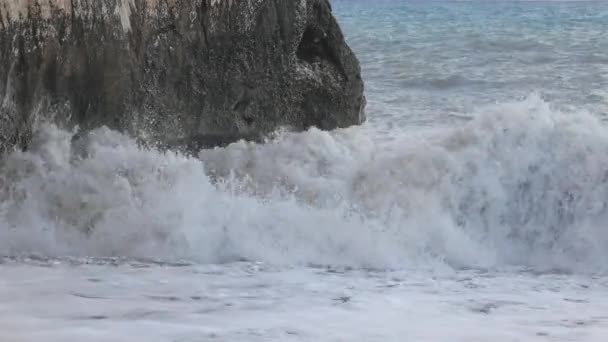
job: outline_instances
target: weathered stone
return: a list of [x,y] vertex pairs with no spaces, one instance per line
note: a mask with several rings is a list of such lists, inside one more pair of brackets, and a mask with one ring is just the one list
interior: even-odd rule
[[164,144],[194,140],[210,146],[242,137],[259,137],[283,125],[300,131],[314,125],[327,130],[363,122],[365,101],[359,63],[345,41],[327,0],[0,0],[0,148],[25,147],[38,120],[51,120],[69,127],[77,125],[85,131],[103,125],[126,132],[146,141],[157,141]]

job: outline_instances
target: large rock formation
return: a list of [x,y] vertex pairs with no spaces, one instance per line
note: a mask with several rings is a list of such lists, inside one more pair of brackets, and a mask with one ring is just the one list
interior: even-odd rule
[[192,140],[214,145],[244,137],[257,137],[284,125],[300,130],[312,126],[328,129],[362,123],[365,101],[358,60],[346,44],[327,0],[0,0],[0,149],[26,146],[37,121],[47,119],[69,126],[77,125],[85,130],[103,125],[129,133],[145,140],[167,143]]

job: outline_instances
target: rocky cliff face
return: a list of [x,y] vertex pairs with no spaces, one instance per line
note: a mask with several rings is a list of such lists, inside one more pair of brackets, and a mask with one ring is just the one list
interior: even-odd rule
[[244,137],[258,137],[283,125],[299,130],[312,126],[328,129],[358,124],[364,120],[365,99],[358,61],[345,42],[328,0],[0,0],[0,148],[25,147],[38,120],[51,120],[69,127],[77,125],[85,130],[103,125],[123,131],[148,141],[166,143],[181,142],[217,145]]

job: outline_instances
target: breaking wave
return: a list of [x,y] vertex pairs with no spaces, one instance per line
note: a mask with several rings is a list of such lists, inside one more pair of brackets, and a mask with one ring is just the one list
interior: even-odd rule
[[372,125],[330,132],[313,129],[302,133],[283,133],[265,144],[238,142],[227,147],[200,151],[199,158],[141,148],[135,141],[119,133],[103,128],[93,131],[82,145],[71,144],[73,134],[50,125],[42,127],[37,133],[29,151],[11,153],[0,164],[0,254],[7,256],[23,255],[151,258],[163,260],[190,260],[208,264],[250,259],[276,264],[309,264],[380,268],[403,268],[436,265],[482,268],[522,267],[537,270],[559,269],[580,272],[605,272],[608,253],[608,129],[589,112],[565,113],[553,109],[537,95],[523,101],[490,106],[473,113],[473,119],[459,127],[403,133],[387,139],[376,139]]

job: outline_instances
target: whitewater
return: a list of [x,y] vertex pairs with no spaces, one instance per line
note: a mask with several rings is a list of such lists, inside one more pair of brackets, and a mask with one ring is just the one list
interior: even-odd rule
[[0,341],[601,341],[608,338],[608,110],[608,2],[424,2],[336,0],[331,3],[350,45],[361,59],[367,89],[369,122],[361,126],[327,132],[312,128],[306,132],[277,131],[262,144],[241,141],[222,148],[202,150],[195,156],[144,148],[129,136],[101,127],[79,140],[72,139],[76,133],[42,121],[28,150],[2,157],[0,168]]

